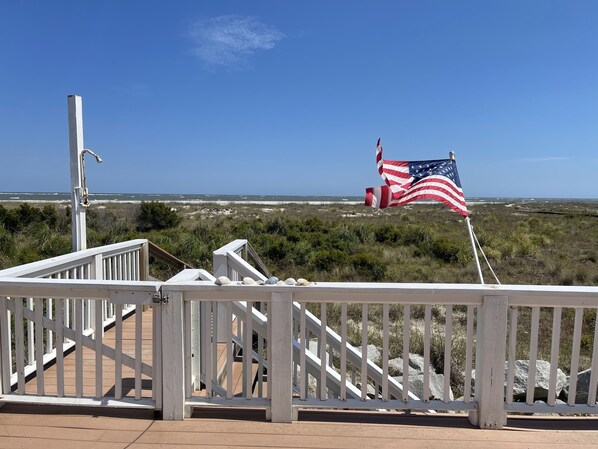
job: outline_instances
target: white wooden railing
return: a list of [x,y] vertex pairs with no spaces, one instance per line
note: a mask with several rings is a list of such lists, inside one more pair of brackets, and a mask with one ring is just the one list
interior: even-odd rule
[[[490,286],[443,284],[395,284],[321,283],[307,287],[285,286],[250,286],[238,285],[218,286],[209,281],[165,285],[162,289],[170,299],[167,307],[173,310],[173,317],[184,317],[186,304],[196,302],[220,302],[231,318],[235,302],[245,302],[248,308],[256,303],[265,303],[267,312],[263,318],[245,321],[245,345],[251,341],[249,336],[255,331],[267,337],[268,391],[266,397],[254,397],[247,388],[244,405],[270,407],[274,421],[287,421],[293,418],[293,410],[303,407],[344,408],[355,409],[442,410],[469,411],[471,420],[483,427],[503,427],[506,411],[525,411],[530,412],[550,410],[554,413],[598,413],[595,398],[595,375],[587,404],[575,404],[574,399],[567,405],[533,404],[533,398],[523,407],[510,404],[505,396],[505,363],[512,363],[506,356],[507,318],[510,308],[526,306],[556,308],[564,304],[574,308],[598,308],[598,289],[594,287]],[[367,364],[351,369],[368,382],[361,382],[360,397],[356,398],[346,390],[337,392],[330,386],[329,377],[340,378],[340,385],[346,385],[352,375],[347,354],[342,351],[336,360],[319,373],[320,388],[317,395],[309,394],[304,386],[307,378],[299,372],[300,395],[293,395],[293,338],[293,302],[301,304],[320,304],[323,311],[332,304],[359,304],[363,312],[362,325],[365,330],[370,326],[367,316],[368,308],[382,309],[383,332],[381,372],[388,373],[389,315],[390,306],[399,305],[405,316],[400,334],[403,344],[403,354],[407,355],[413,328],[409,323],[413,306],[424,306],[424,356],[429,364],[430,341],[436,331],[445,339],[445,396],[435,400],[409,398],[406,378],[410,372],[404,364],[403,393],[397,396],[392,394],[385,376],[379,382],[369,376]],[[464,398],[452,401],[446,393],[451,379],[452,312],[458,305],[466,310],[466,349]],[[190,400],[182,376],[173,373],[169,383],[180,386],[180,397],[171,404],[173,410],[164,410],[165,416],[182,419],[184,407],[212,404],[238,406],[239,402],[225,387],[220,397],[208,386],[214,399]],[[171,366],[184,366],[185,352],[178,338],[164,346],[181,346],[180,354],[172,354]],[[444,308],[445,323],[439,329],[430,312],[433,305]],[[308,366],[307,358],[314,360],[319,357],[300,344],[299,357],[301,366]],[[367,384],[380,386],[372,397],[367,395]],[[340,339],[347,342],[347,327],[341,325]],[[475,368],[475,389],[471,388],[472,368]],[[574,356],[571,371],[573,379],[577,373]],[[181,340],[186,328],[170,322],[173,327],[182,329]],[[300,318],[300,335],[307,331]],[[424,389],[429,388],[428,380],[424,371]],[[367,343],[367,332],[362,331],[362,342]],[[321,340],[319,348],[326,348],[328,343]],[[572,352],[577,353],[580,347],[574,343]],[[229,343],[233,340],[229,326]],[[328,350],[321,349],[320,357]],[[507,380],[513,375],[509,370]],[[592,365],[597,363],[593,356]],[[237,318],[244,318],[240,312]]]
[[[226,273],[234,281],[230,285],[216,286],[213,275],[203,270],[185,270],[165,283],[136,280],[147,265],[147,256],[124,256],[121,251],[143,255],[143,240],[122,245],[100,248],[78,258],[71,255],[0,272],[0,335],[2,386],[1,401],[117,406],[137,406],[162,410],[164,419],[183,419],[195,407],[263,407],[273,421],[286,422],[295,419],[300,408],[332,408],[386,410],[427,410],[467,412],[472,422],[484,428],[502,428],[508,412],[571,414],[598,414],[596,395],[598,380],[598,328],[594,317],[598,308],[598,287],[500,286],[452,284],[316,283],[308,286],[244,285],[236,280],[248,275],[258,281],[266,276],[244,260],[245,241],[235,241],[215,255],[215,274]],[[99,329],[106,323],[104,310],[114,309],[116,331],[122,333],[122,305],[133,304],[136,311],[151,305],[152,360],[143,359],[141,348],[142,329],[149,329],[140,312],[135,314],[135,349],[132,356],[105,342]],[[45,386],[47,360],[54,356],[59,386],[64,380],[64,352],[70,344],[81,355],[84,347],[93,351],[95,391],[86,394],[82,356],[76,360],[74,392],[47,393]],[[542,338],[549,338],[551,367],[548,398],[544,403],[534,402],[535,368],[540,356]],[[110,367],[118,385],[118,367],[132,370],[135,381],[134,394],[108,394],[101,387]],[[513,396],[515,358],[527,358],[530,367],[525,402],[517,402]],[[410,387],[409,352],[418,352],[424,359],[422,394],[414,395]],[[435,397],[431,397],[432,358],[442,345],[444,383]],[[576,401],[576,377],[582,365],[592,367],[587,400]],[[569,398],[565,405],[556,401],[557,366],[570,374]],[[402,355],[402,378],[391,377],[390,356]],[[366,346],[372,341],[381,351],[380,360],[368,360]],[[151,398],[139,394],[144,377],[152,380]],[[464,337],[458,362],[453,353],[457,334]],[[522,318],[530,319],[529,329],[518,330]],[[464,395],[456,400],[450,394],[451,385]],[[237,371],[241,370],[241,385],[234,385]],[[72,279],[70,269],[87,279]],[[26,377],[35,375],[35,389]],[[102,361],[112,358],[116,367]]]
[[[126,406],[152,408],[161,402],[154,391],[152,400],[142,399],[142,376],[155,379],[154,363],[144,363],[141,349],[143,322],[141,310],[144,304],[151,304],[160,284],[144,282],[148,277],[147,240],[135,240],[128,242],[91,249],[0,271],[0,332],[2,395],[4,402],[52,403],[86,405]],[[136,323],[135,345],[131,356],[123,351],[123,317],[134,313]],[[65,355],[71,351],[75,351],[75,382],[65,377]],[[95,381],[94,394],[84,390],[84,363],[93,364],[95,373],[86,375]],[[134,384],[129,398],[123,390],[123,369],[133,370]],[[103,343],[104,330],[113,326],[116,334],[114,348]],[[107,396],[103,381],[108,377],[114,378],[113,391]],[[26,380],[35,374],[36,389],[26,388]],[[55,376],[47,380],[46,367],[55,364]],[[92,360],[84,361],[84,347],[93,352]],[[106,357],[114,362],[114,368],[107,369]],[[48,395],[48,382],[52,386]]]

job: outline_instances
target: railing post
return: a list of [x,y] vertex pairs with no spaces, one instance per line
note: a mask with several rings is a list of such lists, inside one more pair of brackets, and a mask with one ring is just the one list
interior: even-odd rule
[[[221,304],[218,304],[217,311],[217,343],[223,343],[227,341],[226,329],[228,329],[225,322],[226,316],[226,312],[224,308]],[[226,254],[213,254],[213,262],[214,276],[217,278],[221,276],[225,276],[230,277],[228,266],[227,258]]]
[[11,368],[9,364],[11,347],[10,338],[11,329],[10,316],[8,312],[7,305],[8,297],[0,297],[0,394],[6,394],[11,392],[11,385],[10,381],[11,373]]
[[149,244],[146,240],[146,242],[142,244],[139,254],[139,280],[144,281],[149,280]]
[[504,296],[484,296],[477,324],[475,388],[475,399],[478,404],[478,410],[469,413],[469,419],[472,424],[487,429],[501,429],[506,423],[506,414],[504,407],[505,358],[507,325],[508,297]]
[[271,327],[271,339],[268,346],[268,354],[270,358],[269,380],[271,384],[271,410],[270,414],[272,422],[287,423],[292,422],[293,415],[292,402],[292,343],[291,339],[292,325],[292,294],[273,292],[271,297],[269,323]]
[[181,292],[170,292],[168,301],[162,305],[162,382],[162,390],[163,398],[162,403],[164,420],[183,420],[185,412],[184,369],[183,308],[183,296]]

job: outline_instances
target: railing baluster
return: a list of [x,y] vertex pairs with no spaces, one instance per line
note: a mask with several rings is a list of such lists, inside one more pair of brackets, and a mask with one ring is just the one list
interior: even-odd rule
[[142,305],[135,305],[135,376],[135,398],[140,401],[142,393],[142,380],[141,371],[143,358],[142,349],[143,321]]
[[530,347],[530,357],[529,362],[527,392],[526,399],[526,403],[530,405],[534,403],[534,395],[536,376],[536,371],[538,344],[539,317],[540,309],[539,307],[532,307]]
[[191,346],[192,334],[191,330],[192,326],[192,316],[191,312],[192,306],[192,302],[188,301],[184,301],[183,304],[184,311],[183,318],[184,360],[185,360],[184,371],[184,382],[185,398],[188,399],[192,397],[193,386],[192,383],[192,367]]
[[83,347],[82,343],[83,329],[82,300],[74,300],[75,304],[75,328],[76,332],[75,337],[75,353],[76,357],[75,361],[76,365],[76,397],[79,398],[83,396]]
[[451,354],[452,344],[452,329],[453,325],[452,321],[453,309],[452,305],[447,305],[446,308],[445,331],[445,341],[444,364],[444,377],[443,400],[444,404],[450,402],[450,389],[451,367],[451,362],[452,358]]
[[8,394],[11,390],[11,379],[12,370],[11,347],[11,315],[7,308],[8,297],[0,297],[0,352],[2,359],[1,367],[2,369],[1,376],[2,394]]
[[[157,410],[162,410],[162,327],[162,304],[152,304],[152,317],[154,325],[152,332],[153,349],[152,352],[153,365],[152,370],[152,398],[155,402]],[[194,356],[199,357],[199,353]]]
[[430,359],[431,337],[431,305],[426,304],[424,310],[424,363],[423,396],[422,400],[425,402],[428,402],[430,397]]
[[518,321],[518,307],[510,307],[509,336],[508,363],[507,375],[506,404],[512,404],[513,400],[514,376],[516,352]]
[[[258,392],[257,394],[259,398],[263,398],[263,388],[264,366],[264,338],[260,335],[258,335]],[[260,301],[260,312],[264,312],[264,303]],[[295,373],[297,373],[297,364],[295,361]]]
[[382,401],[388,401],[389,397],[388,386],[389,366],[388,368],[389,360],[389,304],[384,302],[383,307],[383,329],[382,334],[383,338],[382,365],[382,386],[381,384],[382,392]]
[[347,368],[347,304],[342,302],[341,307],[341,332],[340,371],[341,380],[340,389],[340,399],[346,401]]
[[116,304],[115,307],[116,311],[115,316],[115,399],[122,399],[122,347],[123,343],[122,336],[122,304]]
[[574,330],[573,337],[573,342],[571,352],[570,384],[568,394],[568,405],[574,405],[576,400],[577,386],[577,380],[579,364],[579,358],[582,326],[583,314],[584,308],[575,308]]
[[56,367],[57,397],[64,397],[64,345],[65,341],[64,336],[64,325],[63,318],[64,320],[65,299],[57,299],[55,302],[56,312],[55,316],[56,316]]
[[[591,372],[589,388],[588,400],[587,404],[590,406],[595,406],[596,404],[597,385],[598,375],[598,320],[595,319],[595,325],[593,342],[593,346],[591,368]],[[594,311],[598,316],[598,310],[595,309]]]
[[[213,382],[218,382],[217,364],[218,356],[218,332],[219,322],[218,318],[219,302],[211,302],[212,312],[212,321],[213,332],[212,334],[213,338],[212,345],[211,354],[212,362],[211,360],[212,378]],[[212,388],[213,391],[213,385]]]
[[362,306],[362,322],[361,343],[362,347],[361,356],[362,356],[361,363],[361,399],[366,401],[367,397],[367,387],[368,383],[367,370],[367,359],[368,331],[368,304],[364,303]]
[[17,379],[18,383],[17,388],[17,393],[21,395],[25,394],[25,366],[24,351],[25,347],[23,317],[23,298],[14,298],[15,308],[15,340],[16,362]]
[[[27,320],[27,356],[28,364],[31,365],[35,363],[35,352],[34,329],[34,322],[30,320]],[[27,298],[26,303],[28,309],[33,311],[33,298]]]
[[102,301],[99,300],[94,301],[95,315],[95,330],[94,334],[95,342],[95,354],[96,376],[96,393],[95,391],[96,398],[101,398],[103,395],[103,331],[102,308]]
[[472,362],[473,340],[474,306],[468,305],[467,310],[466,350],[465,371],[464,400],[465,403],[469,403],[471,400],[471,376]]
[[320,316],[321,325],[319,339],[320,345],[319,347],[320,351],[318,355],[320,359],[320,376],[319,381],[320,387],[319,391],[320,395],[320,400],[324,401],[327,397],[327,385],[326,381],[327,361],[327,341],[326,337],[327,319],[327,303],[320,303],[320,310],[321,318]]
[[306,340],[307,336],[306,323],[306,314],[305,312],[306,304],[301,302],[300,307],[300,376],[300,399],[305,401],[307,394],[307,381],[308,376],[306,362]]
[[403,378],[402,376],[403,384],[402,399],[405,403],[409,401],[409,359],[410,337],[410,305],[406,303],[403,307]]
[[556,396],[557,373],[559,357],[559,349],[561,329],[561,321],[562,309],[559,307],[555,307],[553,311],[552,336],[551,349],[551,362],[549,388],[547,403],[552,406],[555,404]]
[[[46,348],[45,353],[50,354],[54,347],[54,332],[50,329],[46,329]],[[46,315],[51,322],[54,318],[53,307],[54,302],[52,298],[46,298]]]
[[44,396],[44,365],[43,361],[44,347],[43,337],[44,333],[43,322],[43,299],[39,298],[36,298],[34,307],[35,319],[35,355],[36,369],[37,395]]
[[[293,385],[299,385],[299,365],[296,359],[293,357],[292,363],[293,365]],[[299,320],[293,319],[293,340],[298,342],[299,338]],[[260,342],[261,342],[258,338],[258,346]]]
[[245,383],[243,387],[245,399],[252,399],[252,386],[253,380],[252,375],[253,341],[253,302],[247,300],[247,317],[245,325],[245,330],[243,343],[244,347],[243,352],[243,370],[245,374],[244,379]]
[[206,312],[202,322],[204,323],[202,335],[205,343],[205,375],[206,397],[211,399],[213,390],[212,379],[212,359],[213,345],[216,339],[212,332],[212,302],[205,302],[205,308]]
[[226,387],[226,399],[232,399],[234,391],[233,390],[233,359],[234,355],[233,350],[233,334],[232,311],[232,303],[228,300],[225,304],[226,328],[226,336],[227,334],[226,343],[226,378],[227,382]]

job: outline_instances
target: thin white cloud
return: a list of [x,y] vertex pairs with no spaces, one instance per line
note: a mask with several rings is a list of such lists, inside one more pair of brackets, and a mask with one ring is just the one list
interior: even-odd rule
[[206,65],[215,66],[236,67],[245,61],[248,56],[260,50],[271,50],[285,35],[274,27],[265,24],[255,17],[249,16],[225,15],[195,22],[189,29],[189,36],[193,43],[193,51]]
[[554,156],[552,157],[548,157],[526,158],[516,159],[513,161],[518,162],[529,162],[533,163],[538,162],[547,162],[560,161],[569,160],[572,158],[570,157],[558,156]]

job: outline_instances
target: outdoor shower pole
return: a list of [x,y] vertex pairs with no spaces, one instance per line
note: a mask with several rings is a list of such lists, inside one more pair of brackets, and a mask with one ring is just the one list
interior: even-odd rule
[[81,184],[82,176],[82,153],[84,149],[83,136],[82,107],[82,97],[75,95],[68,95],[68,102],[69,143],[70,151],[70,169],[71,191],[72,239],[72,251],[74,252],[86,249],[86,210],[82,203],[83,188]]

